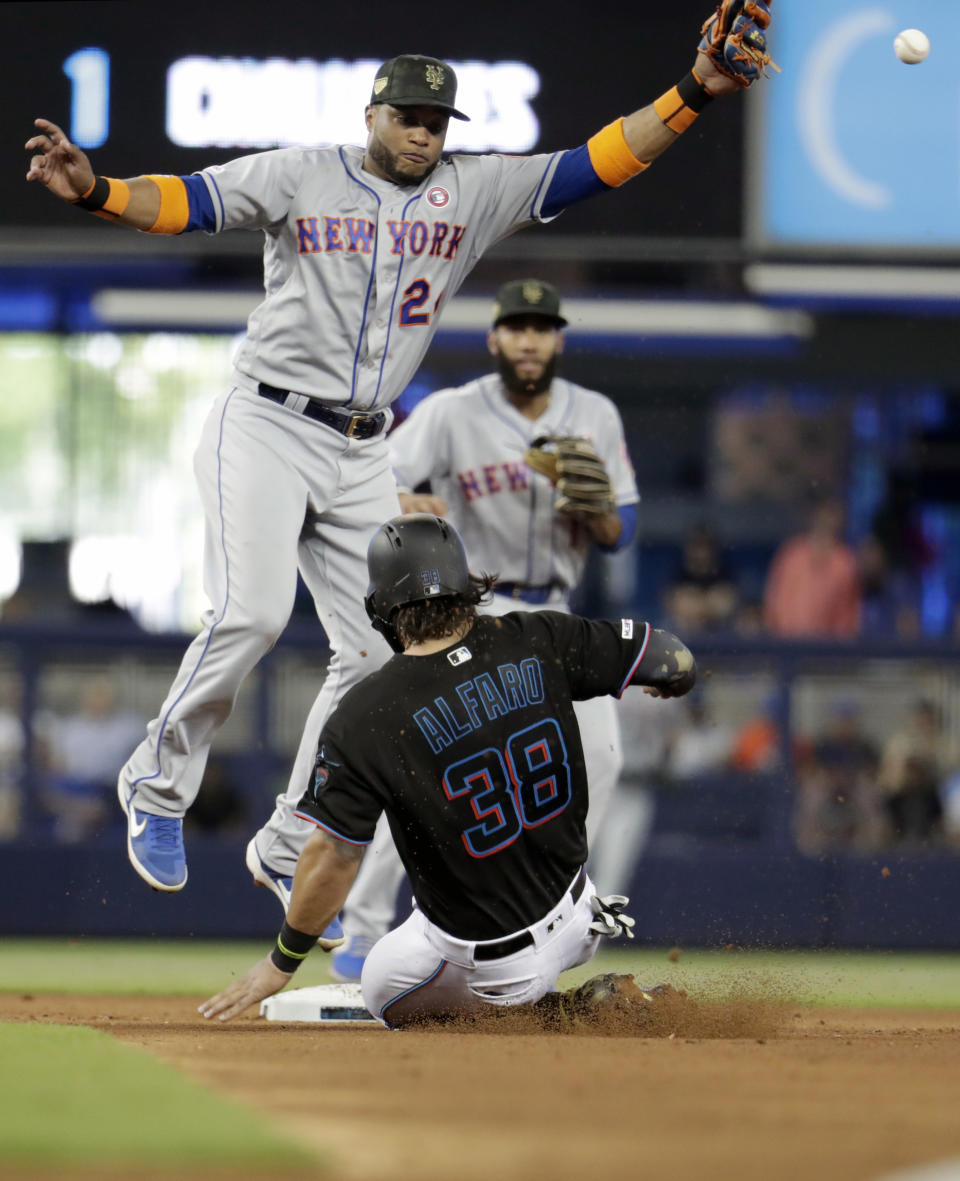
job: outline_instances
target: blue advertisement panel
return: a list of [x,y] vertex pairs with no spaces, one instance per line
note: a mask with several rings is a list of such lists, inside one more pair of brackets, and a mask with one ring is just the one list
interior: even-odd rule
[[[960,247],[960,78],[956,66],[960,45],[960,2],[953,0],[854,0],[839,6],[832,0],[776,3],[770,42],[771,53],[784,71],[757,88],[757,127],[746,172],[756,185],[746,235],[769,243],[931,248]],[[894,53],[894,40],[899,31],[917,27],[928,36],[932,50],[921,64],[903,64]]]

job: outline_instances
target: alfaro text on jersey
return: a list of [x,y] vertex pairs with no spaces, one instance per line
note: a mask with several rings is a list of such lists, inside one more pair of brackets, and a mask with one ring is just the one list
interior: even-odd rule
[[452,697],[437,696],[431,705],[416,710],[413,717],[433,753],[437,753],[461,738],[479,729],[487,722],[533,704],[541,703],[544,698],[544,682],[539,660],[530,657],[517,664],[505,663],[497,666],[496,673],[500,685],[491,673],[484,672],[457,685]]

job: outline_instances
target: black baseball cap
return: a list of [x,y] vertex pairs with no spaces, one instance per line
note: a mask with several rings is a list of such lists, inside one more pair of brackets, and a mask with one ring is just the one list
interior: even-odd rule
[[370,100],[370,104],[387,104],[397,107],[427,105],[439,108],[456,119],[470,122],[469,117],[455,109],[457,82],[455,71],[443,60],[420,55],[404,54],[389,60],[379,67],[374,81]]
[[568,322],[561,314],[560,295],[556,288],[549,283],[538,279],[523,279],[506,282],[499,290],[493,308],[493,326],[495,327],[505,319],[516,316],[537,315],[551,321],[559,328],[567,326]]

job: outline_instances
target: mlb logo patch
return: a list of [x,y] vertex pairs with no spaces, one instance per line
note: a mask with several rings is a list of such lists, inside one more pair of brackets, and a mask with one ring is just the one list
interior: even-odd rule
[[427,191],[426,198],[428,204],[435,208],[443,208],[448,204],[451,198],[448,190],[441,186],[434,186]]
[[439,575],[439,569],[424,569],[420,571],[421,581],[424,595],[429,596],[438,595],[440,592]]
[[634,625],[632,619],[621,619],[621,634],[623,639],[632,639],[634,632]]
[[448,653],[447,660],[454,666],[458,666],[472,659],[472,654],[466,646],[462,646]]

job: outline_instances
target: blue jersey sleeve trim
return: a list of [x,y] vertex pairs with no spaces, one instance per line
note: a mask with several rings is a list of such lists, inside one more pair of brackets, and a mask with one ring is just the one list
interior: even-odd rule
[[621,532],[616,542],[609,545],[598,545],[598,548],[605,552],[614,553],[624,549],[632,543],[636,534],[638,519],[637,505],[634,503],[617,506],[617,511],[621,521]]
[[530,206],[530,220],[532,221],[548,219],[548,215],[541,209],[539,215],[536,213],[538,200],[551,164],[558,154],[554,153],[543,172]]
[[295,810],[294,815],[300,819],[308,821],[330,835],[343,842],[357,847],[371,845],[373,837],[367,840],[355,840],[347,837],[327,825],[322,823],[313,816],[305,812]]
[[645,633],[641,649],[616,695],[618,699],[622,697],[626,689],[630,684],[645,654],[648,645],[651,632],[651,627],[648,621],[645,625]]
[[215,209],[207,185],[202,176],[194,174],[180,177],[186,187],[189,207],[189,218],[184,232],[199,230],[213,232],[217,230]]
[[554,216],[573,203],[610,190],[609,186],[602,181],[595,171],[586,144],[564,152],[556,168],[543,200],[541,216],[545,218]]

